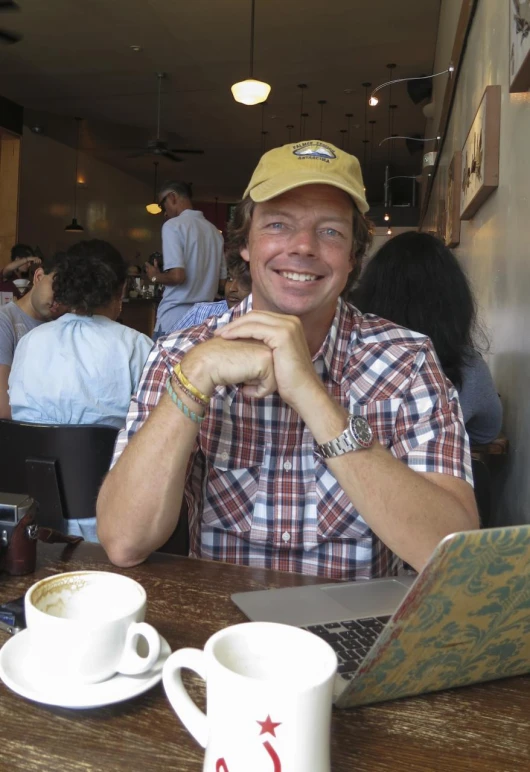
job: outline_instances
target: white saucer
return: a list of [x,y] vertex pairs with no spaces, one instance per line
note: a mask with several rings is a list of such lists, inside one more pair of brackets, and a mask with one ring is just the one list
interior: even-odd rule
[[49,705],[78,709],[101,707],[130,699],[150,689],[161,681],[163,665],[171,652],[169,645],[165,639],[161,637],[161,652],[159,658],[153,668],[144,674],[129,676],[118,674],[106,681],[95,684],[70,686],[64,683],[59,686],[31,682],[27,666],[29,656],[28,643],[28,630],[23,630],[8,640],[0,650],[0,677],[7,686],[16,693],[33,701]]

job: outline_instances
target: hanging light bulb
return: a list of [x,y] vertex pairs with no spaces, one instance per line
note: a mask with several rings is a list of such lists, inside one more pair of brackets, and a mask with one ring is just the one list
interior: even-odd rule
[[392,230],[389,226],[387,230],[387,235],[392,235]]
[[384,215],[384,221],[388,222],[390,220],[390,216],[389,213],[386,212]]
[[71,223],[64,228],[65,232],[83,232],[84,228],[79,224],[76,217],[77,213],[77,191],[78,169],[79,143],[80,127],[81,118],[76,117],[77,127],[76,152],[76,165],[74,183],[74,215]]
[[265,82],[259,81],[253,78],[254,29],[255,7],[255,0],[251,0],[251,24],[250,47],[250,77],[243,81],[238,82],[232,85],[231,90],[235,101],[247,105],[254,105],[264,102],[268,97],[271,90],[271,86]]
[[146,205],[146,209],[148,213],[154,215],[161,214],[162,210],[157,201],[157,170],[158,162],[154,161],[154,184],[153,203]]

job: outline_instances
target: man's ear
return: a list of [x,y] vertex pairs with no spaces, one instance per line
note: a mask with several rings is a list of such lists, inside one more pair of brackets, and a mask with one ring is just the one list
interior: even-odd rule
[[42,267],[38,267],[35,271],[33,277],[33,284],[36,285],[41,281],[45,274],[43,269]]
[[244,261],[245,260],[248,264],[249,262],[249,253],[248,244],[244,244],[246,245],[240,249],[240,255]]
[[354,269],[356,265],[357,260],[356,259],[353,249],[351,250],[349,261],[349,273],[351,273]]

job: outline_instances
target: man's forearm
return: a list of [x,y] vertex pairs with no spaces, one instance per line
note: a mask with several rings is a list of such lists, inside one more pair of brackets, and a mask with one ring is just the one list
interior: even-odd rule
[[[440,540],[451,532],[480,527],[472,489],[466,482],[437,473],[427,477],[410,469],[377,443],[370,449],[351,452],[326,461],[328,467],[349,499],[376,535],[394,552],[417,570],[421,569]],[[324,392],[313,396],[311,409],[304,418],[317,443],[328,441],[339,435],[345,429],[347,412]],[[444,488],[445,482],[458,490],[458,495]]]
[[187,465],[199,427],[183,414],[172,402],[168,395],[164,395],[141,430],[133,437],[116,464],[107,476],[99,495],[97,508],[98,536],[111,561],[122,566],[136,565],[146,559],[148,555],[167,541],[177,524],[181,506]]

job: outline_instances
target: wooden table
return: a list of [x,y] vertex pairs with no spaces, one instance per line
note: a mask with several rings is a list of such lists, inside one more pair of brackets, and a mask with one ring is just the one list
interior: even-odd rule
[[[530,677],[520,677],[431,695],[345,711],[334,711],[332,730],[332,771],[337,772],[521,772],[530,769]],[[168,703],[161,685],[130,701],[106,708],[79,711],[49,707],[27,701],[0,684],[0,722],[1,730],[0,771],[5,772],[152,772],[202,772],[202,751],[184,729]],[[222,627],[246,620],[230,600],[231,592],[317,582],[314,578],[188,559],[158,553],[141,566],[122,571],[144,584],[148,598],[148,621],[153,623],[174,649],[186,646],[202,647],[209,636]],[[95,545],[83,544],[76,548],[39,544],[39,564],[36,574],[19,578],[1,577],[0,603],[19,596],[38,578],[63,571],[85,568],[119,571],[108,563],[102,549]],[[194,680],[192,690],[200,702],[203,687]],[[9,636],[0,632],[0,644]]]

